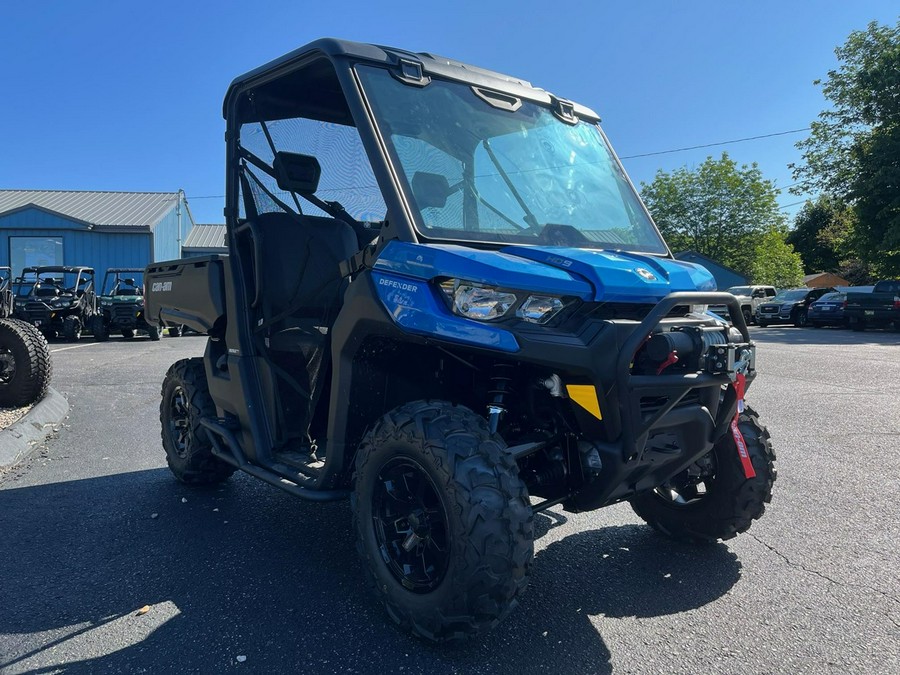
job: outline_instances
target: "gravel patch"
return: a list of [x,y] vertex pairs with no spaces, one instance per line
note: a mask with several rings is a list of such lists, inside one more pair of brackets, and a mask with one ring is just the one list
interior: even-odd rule
[[0,408],[0,430],[5,429],[16,422],[30,410],[34,404],[16,408]]

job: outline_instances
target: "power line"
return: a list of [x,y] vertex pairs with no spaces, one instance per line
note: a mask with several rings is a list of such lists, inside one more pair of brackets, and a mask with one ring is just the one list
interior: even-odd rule
[[698,145],[661,151],[638,154],[620,157],[622,160],[682,152],[692,150],[719,146],[773,137],[805,132],[811,130],[808,126],[807,128],[798,129],[747,137],[712,143]]
[[800,201],[799,201],[784,205],[779,207],[780,210],[782,210],[795,206],[806,203],[807,200],[802,200]]

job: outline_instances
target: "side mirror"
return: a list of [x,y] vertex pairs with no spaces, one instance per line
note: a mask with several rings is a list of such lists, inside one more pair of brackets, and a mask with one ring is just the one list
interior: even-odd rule
[[321,168],[317,159],[312,156],[288,152],[280,151],[275,154],[273,166],[278,187],[282,190],[288,191],[303,195],[313,195],[317,190],[321,174]]
[[446,204],[447,199],[450,194],[450,185],[445,175],[425,172],[415,172],[411,184],[413,195],[420,209],[429,208],[443,208]]

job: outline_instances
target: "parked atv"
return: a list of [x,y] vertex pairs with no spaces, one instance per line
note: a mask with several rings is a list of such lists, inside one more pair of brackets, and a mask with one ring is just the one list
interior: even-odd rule
[[14,316],[36,327],[49,339],[61,336],[70,341],[77,341],[85,330],[90,330],[97,308],[94,286],[94,270],[88,267],[75,266],[26,267],[15,283],[23,295],[17,295]]
[[111,268],[106,271],[101,289],[98,312],[94,317],[92,329],[95,337],[100,341],[108,340],[112,332],[119,332],[126,340],[134,337],[137,331],[146,332],[152,341],[160,340],[160,327],[146,322],[144,314],[144,299],[142,287],[137,278],[143,276],[145,270],[138,268]]
[[[453,639],[489,630],[511,611],[526,588],[533,558],[533,514],[557,506],[578,513],[629,500],[637,514],[665,535],[696,544],[731,538],[762,516],[776,476],[769,434],[743,398],[755,375],[755,348],[735,296],[718,292],[706,269],[673,258],[589,109],[512,78],[430,55],[327,39],[313,43],[234,80],[225,98],[227,255],[151,264],[146,270],[147,321],[186,326],[209,336],[204,356],[173,363],[162,384],[162,443],[173,475],[191,485],[217,483],[239,469],[301,498],[316,501],[351,498],[358,546],[372,587],[394,621],[431,641]],[[702,308],[717,303],[726,308],[733,327]]]

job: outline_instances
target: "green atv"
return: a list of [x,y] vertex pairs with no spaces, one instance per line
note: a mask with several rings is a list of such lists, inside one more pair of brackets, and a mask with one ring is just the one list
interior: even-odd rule
[[48,339],[61,337],[69,341],[77,341],[84,331],[92,327],[97,308],[93,268],[82,266],[42,266],[23,268],[21,275],[12,283],[16,290],[16,298],[12,316],[37,328]]
[[142,286],[137,280],[137,275],[143,275],[143,270],[138,268],[109,268],[106,273],[99,302],[98,311],[94,318],[93,327],[94,336],[101,341],[108,340],[112,332],[117,331],[126,339],[134,337],[136,331],[145,331],[154,342],[160,339],[160,330],[158,326],[148,324],[144,317],[144,299]]

